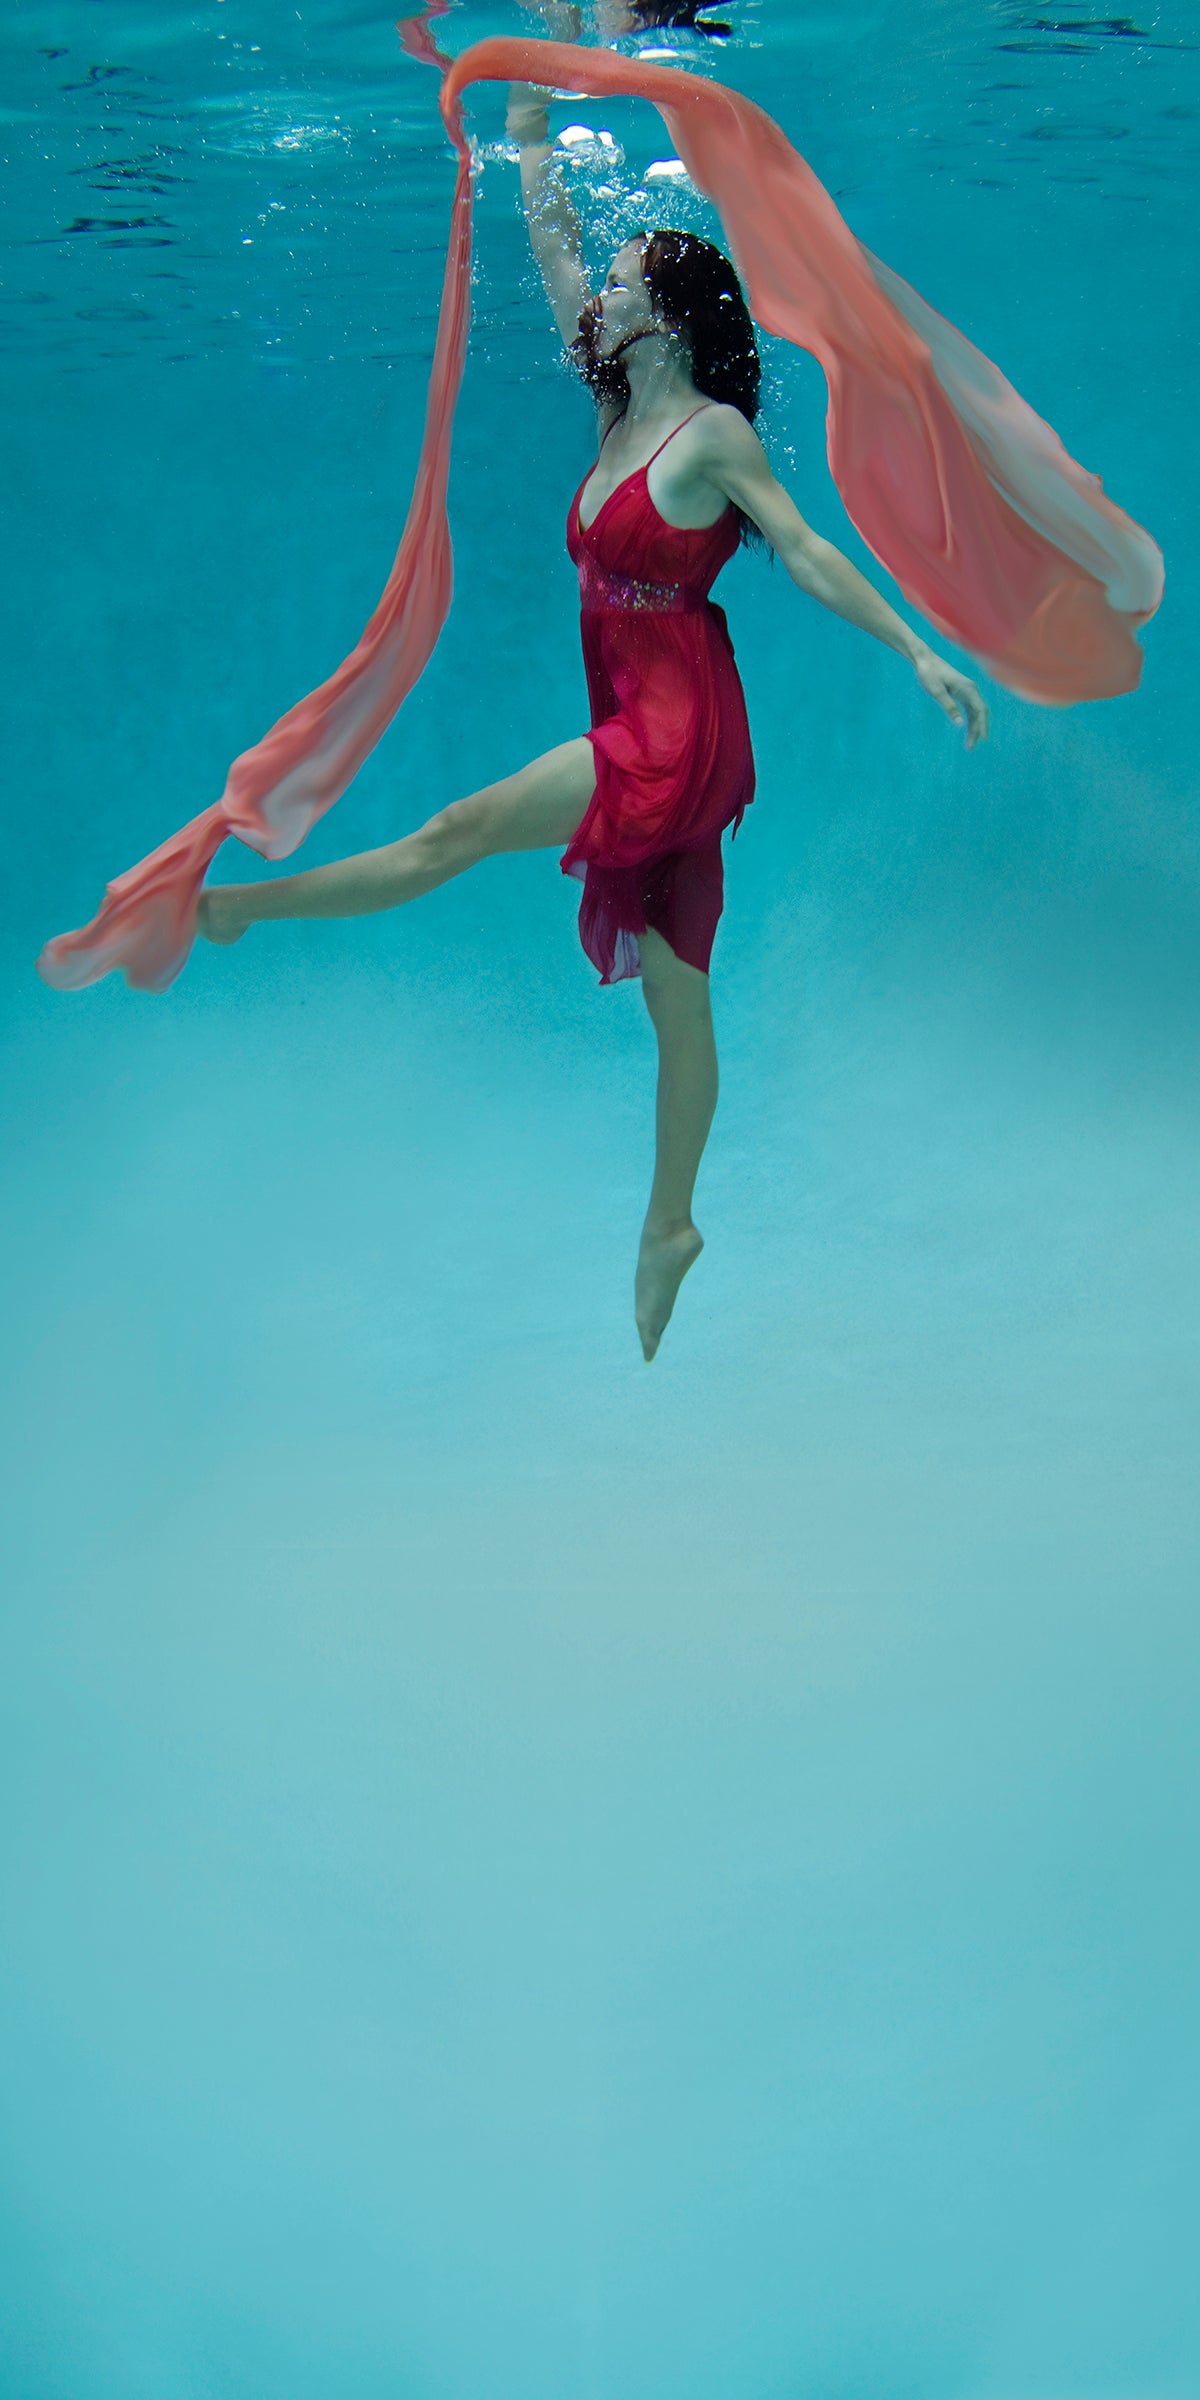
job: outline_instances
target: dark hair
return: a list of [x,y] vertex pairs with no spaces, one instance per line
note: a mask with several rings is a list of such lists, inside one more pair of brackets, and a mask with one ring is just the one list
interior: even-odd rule
[[[695,387],[711,399],[734,406],[753,424],[759,409],[761,367],[753,324],[736,271],[716,246],[694,233],[660,228],[651,233],[642,252],[642,271],[656,315],[687,341],[691,355],[691,374]],[[630,389],[623,363],[600,355],[595,303],[589,300],[580,315],[580,331],[572,347],[580,371],[597,401],[616,405],[623,412],[629,405]],[[738,510],[743,540],[761,539],[757,528]]]

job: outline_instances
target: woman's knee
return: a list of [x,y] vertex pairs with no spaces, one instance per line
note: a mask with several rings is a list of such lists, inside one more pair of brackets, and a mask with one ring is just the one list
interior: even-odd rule
[[431,849],[449,863],[465,863],[484,856],[496,845],[496,813],[488,804],[492,797],[491,792],[480,792],[450,803],[429,820],[421,830]]

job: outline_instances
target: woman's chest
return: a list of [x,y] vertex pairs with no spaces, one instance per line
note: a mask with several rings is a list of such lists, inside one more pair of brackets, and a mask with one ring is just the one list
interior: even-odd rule
[[568,549],[575,560],[586,554],[605,572],[663,584],[708,582],[736,545],[736,522],[730,510],[715,525],[691,529],[667,524],[647,492],[643,473],[618,486],[584,526],[580,519],[580,493],[575,496],[568,524]]

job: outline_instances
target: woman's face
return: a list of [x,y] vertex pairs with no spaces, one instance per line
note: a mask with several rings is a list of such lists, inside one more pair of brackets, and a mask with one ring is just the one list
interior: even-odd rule
[[649,328],[655,317],[653,302],[642,272],[643,241],[635,240],[624,245],[614,258],[596,301],[598,345],[601,357],[609,357],[628,335]]

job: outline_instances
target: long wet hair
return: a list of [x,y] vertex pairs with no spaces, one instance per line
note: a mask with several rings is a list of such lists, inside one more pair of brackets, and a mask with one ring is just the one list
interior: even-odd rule
[[[736,271],[716,246],[698,235],[674,229],[659,229],[649,235],[642,254],[642,271],[656,315],[689,344],[692,382],[710,399],[736,407],[752,425],[760,406],[761,366],[753,324]],[[596,304],[589,300],[580,315],[580,331],[571,348],[579,369],[598,403],[613,405],[623,414],[630,402],[630,385],[622,362],[600,355]],[[742,541],[762,542],[760,531],[738,510]]]

